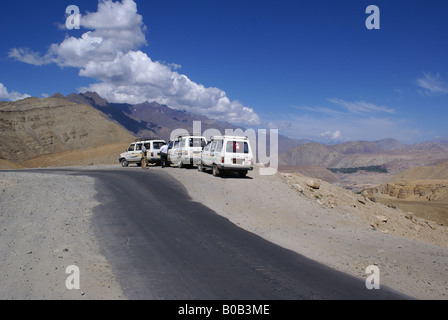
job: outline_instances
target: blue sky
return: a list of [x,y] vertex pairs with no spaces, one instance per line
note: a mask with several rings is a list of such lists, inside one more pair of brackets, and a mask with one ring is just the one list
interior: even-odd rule
[[[2,3],[0,23],[0,100],[14,100],[30,96],[41,97],[59,92],[65,94],[87,90],[96,91],[110,101],[135,103],[154,100],[173,107],[256,128],[278,128],[282,134],[295,138],[331,143],[352,140],[376,140],[391,137],[406,143],[413,143],[448,136],[446,121],[448,112],[448,2],[441,0],[424,1],[370,0],[263,1],[259,0],[159,0],[87,1],[83,0],[53,1],[19,1]],[[70,5],[78,6],[82,15],[80,30],[67,30],[65,9]],[[373,4],[380,8],[380,30],[368,30],[365,25],[367,17],[366,7]]]

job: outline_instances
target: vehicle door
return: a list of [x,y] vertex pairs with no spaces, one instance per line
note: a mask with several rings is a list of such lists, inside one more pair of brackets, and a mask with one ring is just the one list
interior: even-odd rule
[[213,162],[212,161],[211,152],[210,154],[211,146],[212,142],[209,142],[204,148],[202,152],[201,159],[201,163],[206,166],[212,166]]
[[185,151],[187,152],[186,156],[188,156],[188,148],[186,148],[186,142],[185,138],[181,138],[181,140],[179,140],[178,145],[177,153],[178,159],[177,157],[178,162],[181,161],[182,161],[182,157]]
[[190,154],[192,157],[196,159],[200,157],[200,153],[201,153],[204,146],[205,146],[205,142],[206,142],[204,138],[194,137],[196,138],[189,138],[189,147],[191,152]]
[[135,162],[139,161],[140,155],[141,157],[141,152],[138,152],[134,149],[136,148],[136,144],[134,143],[130,145],[125,155],[126,160],[129,162]]
[[168,161],[171,163],[176,164],[178,159],[178,155],[179,141],[172,141],[169,146],[168,155]]
[[152,143],[148,142],[143,144],[145,145],[146,148],[147,154],[147,156],[148,161],[151,157],[152,145]]
[[216,151],[217,151],[217,147],[218,143],[217,141],[213,141],[211,144],[210,149],[210,153],[211,163],[214,164],[219,162],[219,156]]
[[161,157],[160,150],[163,145],[163,142],[152,142],[151,157],[154,160],[160,160]]
[[135,152],[136,156],[142,160],[143,156],[142,150],[143,148],[143,143],[137,143],[136,145]]

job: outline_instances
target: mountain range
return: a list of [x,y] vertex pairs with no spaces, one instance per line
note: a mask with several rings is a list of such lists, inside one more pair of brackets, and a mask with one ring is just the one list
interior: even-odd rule
[[381,140],[372,142],[368,141],[354,141],[331,145],[325,145],[317,143],[307,143],[294,147],[280,155],[280,165],[287,165],[316,166],[330,168],[354,168],[376,166],[382,166],[390,171],[397,172],[417,166],[435,165],[448,159],[448,138],[444,138],[426,142],[408,145],[391,138]]
[[[146,102],[136,105],[111,103],[94,92],[87,92],[78,94],[73,93],[66,96],[58,93],[46,99],[30,98],[15,102],[0,102],[0,132],[1,136],[0,159],[18,161],[59,152],[89,148],[99,145],[130,142],[129,140],[139,138],[158,137],[168,141],[173,130],[182,129],[192,132],[194,121],[201,121],[201,133],[212,128],[224,134],[226,130],[240,130],[243,134],[247,129],[233,124],[214,120],[205,116],[174,109],[156,102]],[[284,166],[307,166],[331,168],[353,168],[373,166],[382,166],[392,172],[397,172],[417,166],[432,165],[448,160],[448,137],[416,144],[408,145],[391,138],[375,141],[354,141],[330,145],[304,140],[292,139],[279,134],[279,165]],[[267,155],[270,154],[268,138],[267,140]],[[105,136],[103,132],[116,133]]]
[[[237,126],[227,122],[217,121],[202,115],[194,114],[186,111],[174,109],[156,102],[146,102],[134,105],[110,103],[94,92],[87,92],[78,94],[73,93],[66,96],[59,94],[52,95],[52,98],[64,99],[74,103],[89,105],[100,111],[110,120],[124,127],[137,137],[158,137],[168,141],[172,132],[177,129],[183,129],[193,133],[193,124],[196,120],[201,122],[201,132],[213,129],[218,130],[221,134],[225,134],[226,130],[242,130],[239,132],[244,132],[248,129],[241,126]],[[282,153],[294,147],[309,141],[303,140],[292,139],[280,134],[279,139],[279,153]],[[269,140],[267,139],[268,149],[269,151]]]

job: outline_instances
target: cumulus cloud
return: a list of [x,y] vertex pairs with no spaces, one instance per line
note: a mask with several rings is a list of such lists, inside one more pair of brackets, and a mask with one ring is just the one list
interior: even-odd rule
[[5,100],[14,101],[12,102],[16,101],[31,97],[30,95],[26,94],[22,94],[18,92],[14,91],[8,92],[7,88],[2,84],[4,83],[0,83],[0,99]]
[[253,109],[245,106],[238,101],[231,101],[223,90],[211,87],[207,88],[193,81],[186,76],[177,72],[181,65],[173,63],[168,64],[152,60],[148,55],[139,49],[147,44],[145,35],[146,31],[142,16],[138,14],[136,3],[132,0],[116,1],[107,0],[99,2],[97,12],[88,13],[80,17],[80,26],[90,31],[85,32],[80,38],[66,37],[62,42],[51,45],[49,51],[43,55],[26,48],[14,48],[10,50],[9,56],[23,62],[36,65],[41,65],[53,63],[63,67],[72,67],[79,68],[79,75],[100,81],[80,89],[81,92],[88,91],[95,91],[102,96],[112,102],[125,103],[139,103],[153,100],[171,107],[205,115],[215,119],[239,124],[256,125],[260,123],[260,119]]

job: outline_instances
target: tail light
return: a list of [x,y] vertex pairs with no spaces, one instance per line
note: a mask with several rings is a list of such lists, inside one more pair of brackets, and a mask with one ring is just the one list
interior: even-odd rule
[[223,156],[221,160],[222,164],[224,164],[225,158]]

